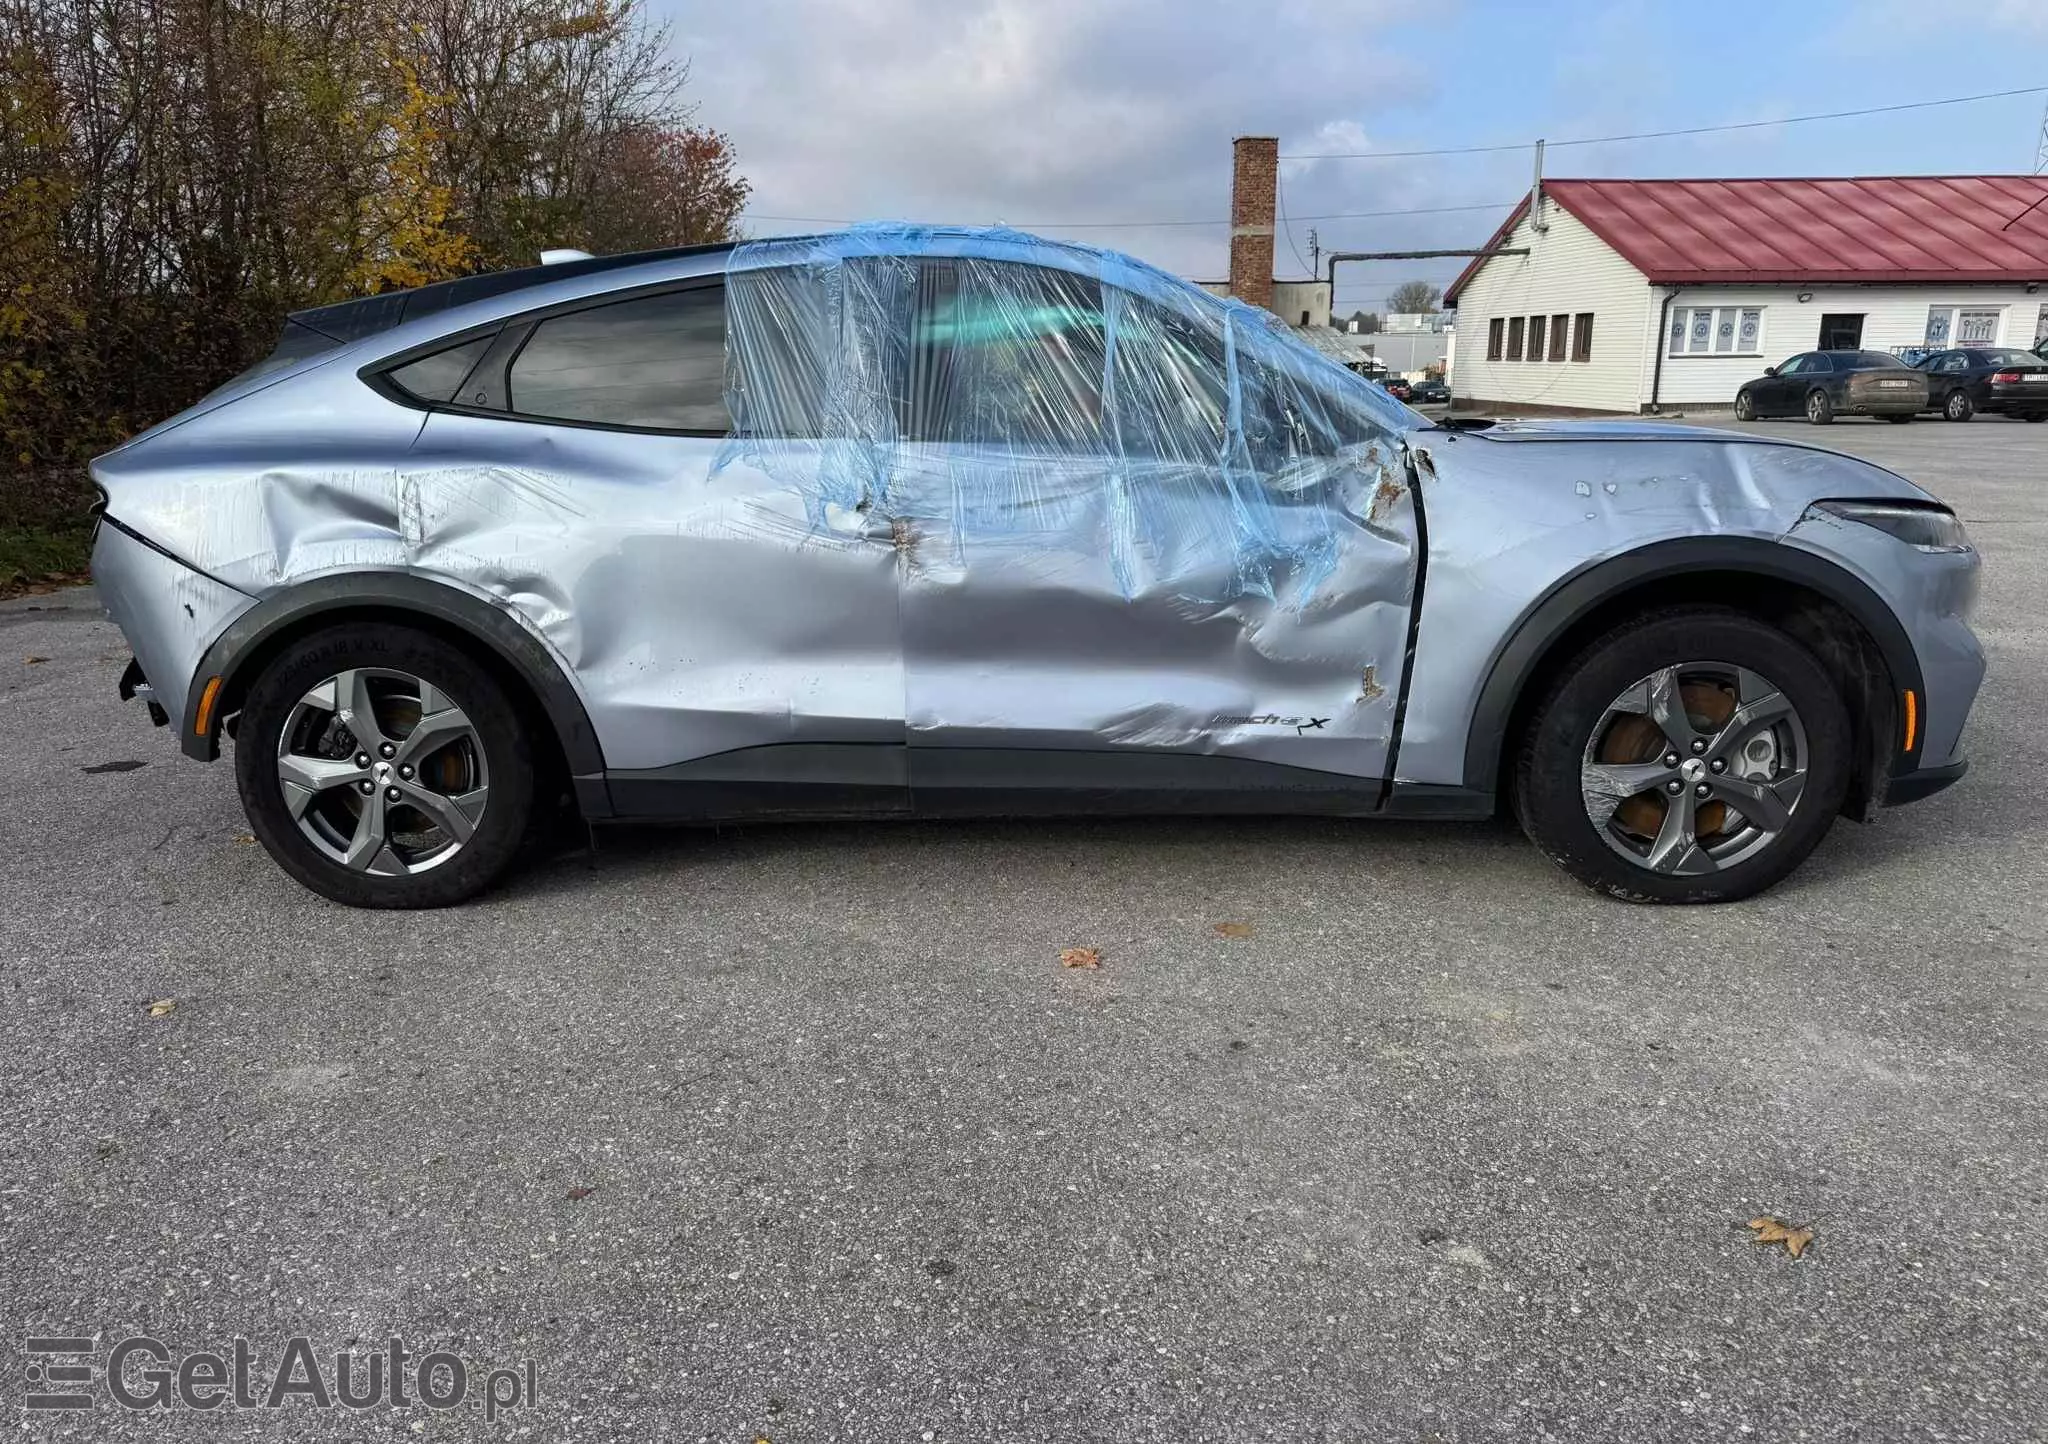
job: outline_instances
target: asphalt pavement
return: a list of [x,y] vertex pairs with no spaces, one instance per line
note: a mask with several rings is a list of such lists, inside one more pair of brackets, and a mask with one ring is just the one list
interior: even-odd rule
[[[154,1335],[175,1359],[246,1340],[265,1369],[301,1334],[322,1354],[405,1341],[533,1375],[540,1397],[487,1423],[480,1409],[276,1410],[26,1411],[51,1376],[32,1355],[0,1370],[0,1419],[29,1439],[1040,1440],[2019,1440],[2048,1438],[2048,1020],[2042,899],[2048,896],[2048,430],[1985,418],[1965,426],[1842,422],[1815,438],[1896,466],[1958,507],[1987,559],[1979,625],[1992,670],[1967,738],[1975,769],[1959,787],[1864,827],[1843,823],[1790,882],[1748,904],[1689,910],[1631,908],[1581,891],[1505,827],[1250,820],[943,823],[610,833],[458,911],[351,913],[300,890],[249,841],[228,766],[194,764],[113,694],[126,647],[83,592],[0,606],[0,1314],[15,1337]],[[1815,1229],[1802,1258],[1751,1241],[1756,1216]],[[1062,968],[1066,947],[1100,948],[1099,970]]]

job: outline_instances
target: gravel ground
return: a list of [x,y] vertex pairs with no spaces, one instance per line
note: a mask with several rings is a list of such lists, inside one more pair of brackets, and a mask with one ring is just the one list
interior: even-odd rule
[[[2048,793],[2027,718],[2048,716],[2048,430],[1984,419],[1967,426],[1840,423],[1821,438],[1914,474],[1962,510],[1988,560],[1980,623],[1993,669],[1967,740],[1977,769],[1960,787],[1866,827],[1843,824],[1792,881],[1753,903],[1695,911],[1629,908],[1584,894],[1503,827],[1278,821],[921,824],[608,834],[474,907],[427,915],[352,914],[299,890],[248,841],[228,769],[189,763],[112,692],[126,649],[83,592],[0,607],[0,981],[0,1313],[16,1334],[157,1335],[177,1358],[248,1337],[265,1372],[301,1333],[323,1354],[396,1336],[494,1368],[532,1361],[541,1399],[487,1424],[480,1409],[129,1414],[25,1412],[30,1359],[1,1371],[0,1408],[25,1438],[895,1440],[2048,1439],[2048,1268],[2042,896],[2048,895]],[[1767,1213],[1817,1229],[1803,1259],[1754,1245],[1743,1221]],[[1100,971],[1063,971],[1061,948],[1100,947]]]

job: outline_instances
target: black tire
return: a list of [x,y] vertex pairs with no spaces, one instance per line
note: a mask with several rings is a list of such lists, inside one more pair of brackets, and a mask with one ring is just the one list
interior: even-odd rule
[[[350,906],[372,908],[431,908],[466,901],[496,882],[521,852],[534,810],[535,768],[527,724],[501,685],[464,650],[435,636],[402,626],[378,623],[334,627],[306,636],[271,660],[247,693],[237,731],[236,776],[243,804],[255,836],[284,870],[320,896]],[[278,772],[280,743],[303,697],[327,679],[362,667],[402,673],[431,684],[467,717],[482,755],[489,786],[472,834],[442,862],[420,871],[388,875],[352,870],[313,844],[288,809]]]
[[[1512,785],[1516,813],[1525,832],[1547,856],[1588,887],[1633,902],[1690,903],[1733,901],[1766,890],[1791,872],[1820,843],[1841,807],[1850,781],[1853,731],[1846,708],[1821,663],[1798,641],[1759,620],[1730,609],[1693,607],[1650,612],[1599,637],[1565,664],[1520,736]],[[1685,875],[1660,874],[1614,850],[1589,816],[1581,780],[1582,763],[1611,701],[1649,674],[1694,659],[1709,659],[1761,673],[1786,696],[1804,727],[1807,746],[1805,789],[1784,828],[1759,851],[1709,873]]]
[[1944,420],[1959,423],[1971,420],[1976,410],[1975,404],[1967,392],[1959,389],[1950,391],[1944,399],[1942,409]]
[[1817,425],[1831,424],[1836,417],[1833,402],[1826,391],[1816,388],[1808,393],[1806,400],[1806,416],[1810,423]]
[[2025,414],[2022,419],[2026,422],[2031,423],[2037,423],[2048,419],[2048,412],[2030,412]]
[[1887,416],[1885,419],[1893,424],[1907,424],[1911,422],[1916,418],[1909,414],[1896,414]]
[[1746,389],[1738,392],[1734,407],[1735,418],[1739,421],[1749,422],[1758,419],[1752,394]]

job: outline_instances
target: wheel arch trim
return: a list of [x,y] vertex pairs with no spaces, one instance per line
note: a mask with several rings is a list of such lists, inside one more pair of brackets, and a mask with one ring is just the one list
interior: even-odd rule
[[[1911,640],[1893,611],[1866,582],[1844,567],[1817,554],[1777,542],[1745,537],[1695,537],[1666,540],[1589,564],[1557,582],[1522,614],[1490,661],[1468,728],[1464,764],[1464,787],[1491,794],[1499,788],[1502,750],[1515,713],[1552,648],[1589,615],[1637,587],[1690,573],[1725,571],[1746,572],[1805,588],[1844,608],[1873,639],[1890,672],[1893,692],[1909,688],[1925,697],[1922,673]],[[1893,772],[1914,767],[1919,745],[1917,738],[1912,752],[1892,752]]]
[[508,608],[448,584],[412,573],[354,571],[318,577],[267,597],[237,617],[210,645],[200,662],[183,713],[179,744],[187,755],[206,761],[218,757],[220,715],[209,716],[206,727],[199,726],[199,705],[206,680],[219,676],[223,695],[239,695],[250,679],[247,669],[285,636],[325,617],[364,611],[412,616],[457,632],[489,649],[494,658],[521,679],[537,699],[555,733],[572,776],[580,779],[601,777],[604,767],[601,748],[584,703],[556,656]]

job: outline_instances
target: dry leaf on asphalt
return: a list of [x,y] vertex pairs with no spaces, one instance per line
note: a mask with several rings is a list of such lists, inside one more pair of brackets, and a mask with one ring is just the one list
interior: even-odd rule
[[1771,1216],[1759,1216],[1748,1221],[1748,1227],[1755,1231],[1754,1242],[1760,1245],[1783,1244],[1787,1253],[1793,1258],[1799,1258],[1816,1235],[1811,1225],[1795,1228]]
[[1254,929],[1251,924],[1237,921],[1225,921],[1214,924],[1212,929],[1215,934],[1222,938],[1235,939],[1247,938],[1253,935]]
[[175,1011],[178,1005],[176,999],[161,999],[150,1004],[148,1008],[148,1015],[153,1018],[160,1018],[168,1015]]
[[252,834],[246,833],[237,833],[232,839],[234,843],[241,845],[252,844],[255,840]]
[[593,1186],[577,1186],[569,1189],[566,1196],[569,1201],[580,1201],[591,1195],[595,1191]]
[[1063,967],[1071,969],[1100,969],[1102,961],[1100,950],[1092,947],[1075,947],[1061,950],[1060,961]]
[[25,657],[25,665],[34,665],[47,662],[48,658],[44,656],[36,655],[29,655]]

